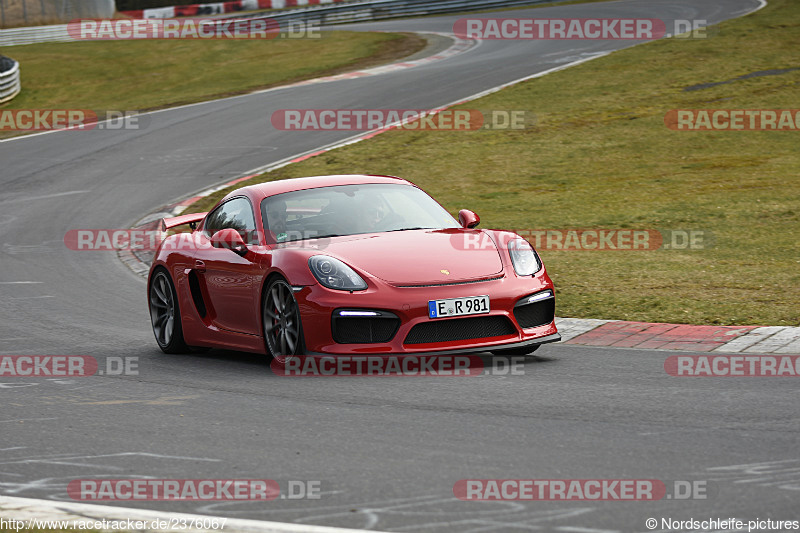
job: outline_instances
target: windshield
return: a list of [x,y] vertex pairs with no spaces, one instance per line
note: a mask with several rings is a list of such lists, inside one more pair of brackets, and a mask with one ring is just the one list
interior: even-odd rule
[[284,193],[266,198],[261,202],[262,217],[268,243],[277,243],[316,238],[419,229],[436,229],[460,227],[453,217],[427,194],[414,186],[387,184],[363,184],[326,187]]

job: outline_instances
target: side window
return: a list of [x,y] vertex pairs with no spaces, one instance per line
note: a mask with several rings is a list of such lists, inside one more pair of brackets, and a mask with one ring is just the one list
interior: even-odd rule
[[226,202],[220,206],[207,217],[204,229],[209,237],[218,231],[229,228],[237,230],[248,244],[257,244],[258,242],[254,216],[252,207],[249,201],[245,198],[236,198]]

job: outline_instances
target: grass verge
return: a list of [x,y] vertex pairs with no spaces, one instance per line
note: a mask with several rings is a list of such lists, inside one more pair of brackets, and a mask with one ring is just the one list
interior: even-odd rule
[[[9,47],[0,50],[20,63],[23,90],[16,98],[0,106],[0,110],[9,109],[92,109],[103,118],[106,110],[131,111],[163,108],[244,93],[298,81],[387,63],[410,55],[425,47],[425,40],[413,34],[388,34],[349,32],[323,32],[320,39],[228,40],[161,40],[48,43]],[[0,138],[15,135],[20,132],[0,131]]]
[[[317,174],[352,173],[394,174],[412,180],[442,202],[452,213],[465,206],[480,213],[484,227],[519,229],[581,228],[701,229],[714,234],[714,246],[698,250],[600,251],[542,250],[542,256],[558,288],[558,316],[722,325],[800,325],[797,303],[800,299],[800,132],[739,131],[685,132],[668,130],[663,118],[672,109],[796,109],[800,69],[773,75],[735,79],[753,72],[800,67],[800,4],[789,0],[771,0],[769,6],[754,14],[722,24],[715,36],[705,39],[668,39],[642,45],[513,87],[460,107],[487,110],[524,110],[537,116],[536,126],[517,131],[436,132],[394,131],[252,179],[252,183]],[[229,191],[221,191],[189,209],[204,210]],[[704,89],[686,91],[691,85],[734,80]]]

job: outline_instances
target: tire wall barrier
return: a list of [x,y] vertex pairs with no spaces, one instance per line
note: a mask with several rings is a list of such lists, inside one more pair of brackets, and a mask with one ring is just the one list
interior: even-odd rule
[[21,90],[19,63],[10,58],[4,56],[0,56],[0,104],[9,101],[15,97]]

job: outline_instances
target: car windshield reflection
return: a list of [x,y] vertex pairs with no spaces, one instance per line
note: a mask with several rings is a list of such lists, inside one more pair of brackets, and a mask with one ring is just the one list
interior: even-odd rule
[[284,193],[266,198],[261,203],[262,216],[267,242],[271,244],[342,236],[424,229],[460,228],[456,220],[432,198],[415,186],[388,184],[363,184],[326,187]]

